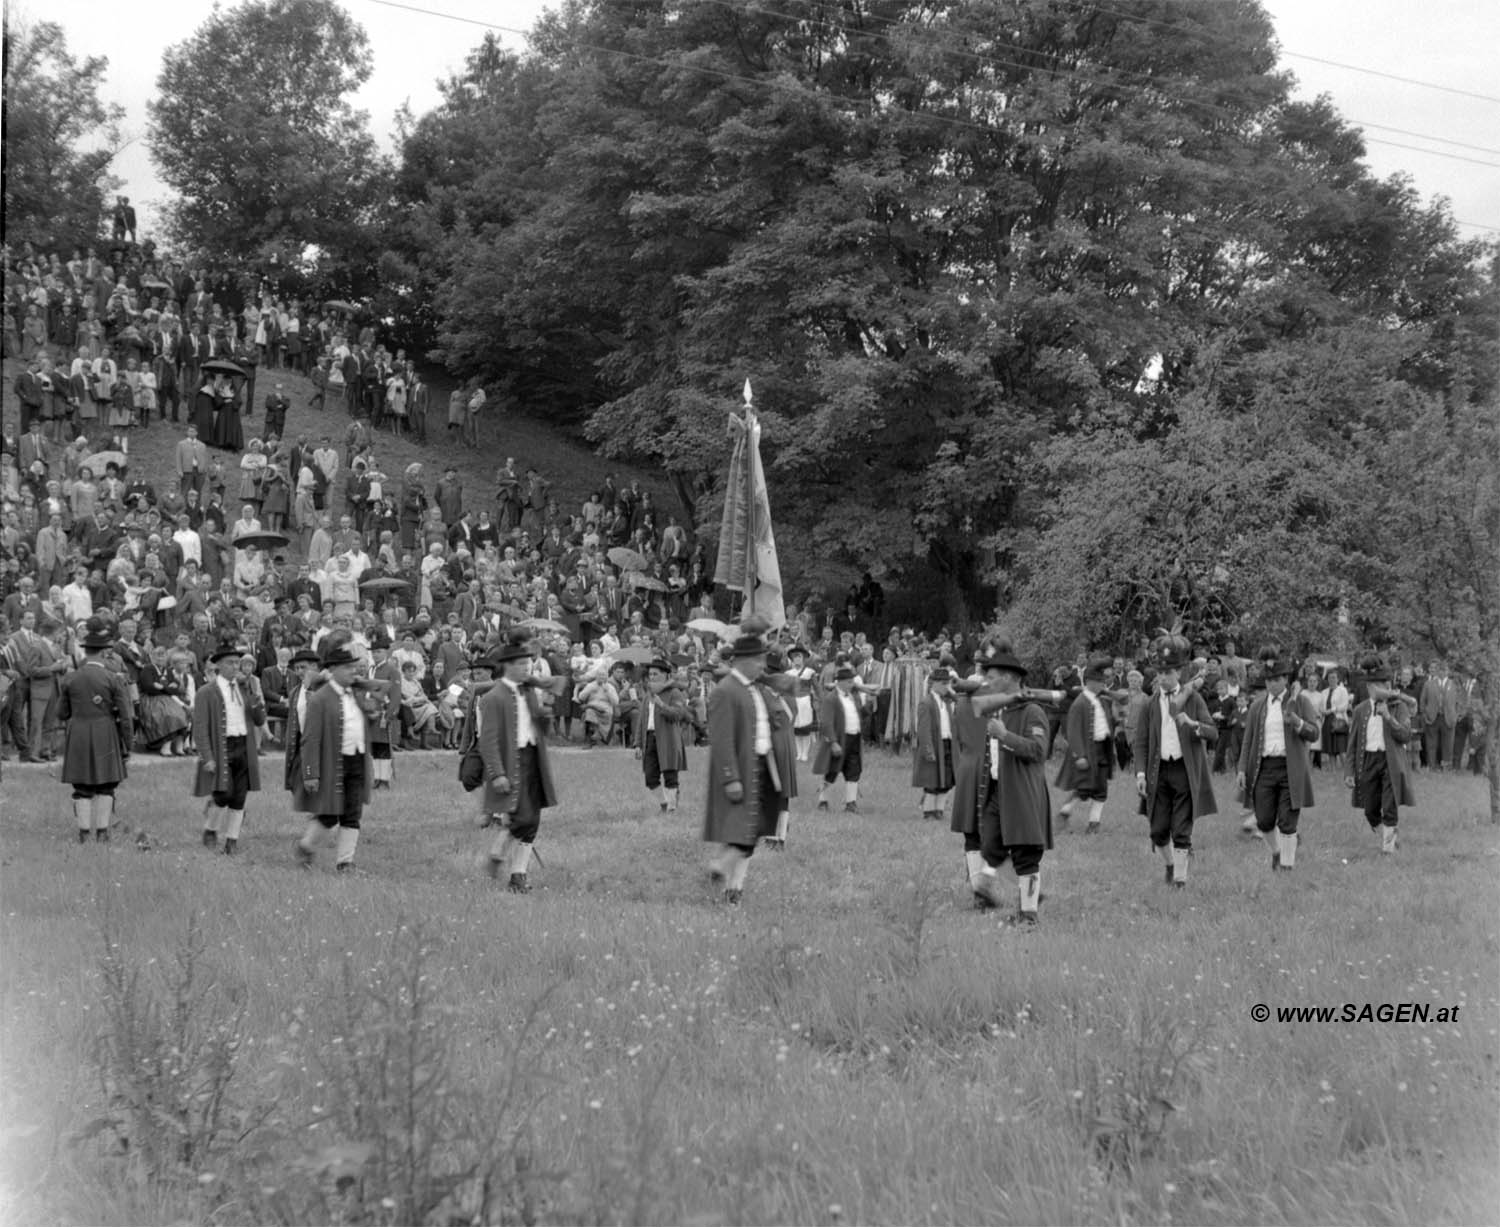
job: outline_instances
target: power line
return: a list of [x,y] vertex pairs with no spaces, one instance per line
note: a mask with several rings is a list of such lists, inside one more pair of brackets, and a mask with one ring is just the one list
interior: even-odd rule
[[1464,149],[1493,154],[1500,156],[1500,148],[1481,146],[1424,133],[1416,132],[1350,117],[1350,122],[1364,128],[1373,128],[1419,139],[1447,144]]
[[[776,83],[698,64],[687,65],[657,57],[572,38],[568,40],[570,46],[636,61],[715,77],[719,79],[762,87]],[[526,38],[530,32],[491,21],[430,9],[396,0],[365,0],[375,5],[513,34]],[[1439,158],[1499,169],[1500,164],[1367,136],[1367,143],[1387,145]],[[930,112],[913,110],[908,113],[945,125],[998,135],[999,131],[993,125]],[[797,15],[731,0],[697,0],[740,12],[752,12],[784,20],[801,20]],[[1130,92],[1138,96],[1149,87],[1109,82],[1069,67],[1068,74],[1091,85]],[[1016,61],[946,48],[952,53],[996,66],[1012,67],[1027,72],[1035,71],[1035,66]],[[1217,104],[1178,97],[1182,102],[1231,119],[1240,119],[1238,115]],[[1115,70],[1126,75],[1154,79],[1128,70]],[[870,32],[872,36],[889,42],[888,35]],[[1056,59],[1055,53],[1039,52],[1045,57]],[[894,19],[879,18],[890,25]],[[1107,14],[1111,11],[1089,6]]]
[[1455,220],[1454,224],[1461,227],[1484,231],[1492,233],[1500,234],[1500,226],[1494,226],[1457,220]]
[[[1500,97],[1480,93],[1438,83],[1421,80],[1366,67],[1282,49],[1282,54],[1290,58],[1305,60],[1386,79],[1483,101],[1500,104]],[[1082,7],[1103,14],[1209,40],[1224,41],[1222,37],[1205,30],[1139,14],[1125,12],[1097,4],[1085,3]]]

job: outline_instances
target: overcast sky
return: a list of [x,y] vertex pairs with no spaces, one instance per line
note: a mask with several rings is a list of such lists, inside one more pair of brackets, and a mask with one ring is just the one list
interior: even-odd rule
[[[1261,0],[1274,19],[1287,66],[1298,78],[1302,95],[1329,94],[1343,115],[1365,127],[1371,169],[1380,176],[1405,171],[1425,197],[1447,195],[1467,235],[1487,233],[1500,238],[1500,102],[1392,80],[1398,76],[1500,100],[1500,81],[1493,69],[1500,44],[1500,2],[1481,0]],[[146,111],[165,47],[189,37],[210,10],[205,0],[152,0],[135,11],[115,0],[6,0],[9,11],[61,22],[74,52],[110,57],[102,94],[127,108],[126,131],[137,139],[118,157],[115,169],[149,229],[152,203],[166,195],[145,149]],[[436,81],[461,66],[466,52],[482,38],[486,22],[524,32],[547,6],[542,0],[410,0],[417,13],[375,0],[344,0],[345,6],[370,34],[375,70],[356,102],[370,113],[373,133],[389,149],[395,111],[405,101],[419,114],[437,101]],[[523,36],[501,29],[496,31],[507,46],[524,51]],[[1316,59],[1335,61],[1389,76],[1318,63]],[[1129,8],[1131,0],[1111,0],[1111,4]],[[443,12],[467,21],[428,15]]]

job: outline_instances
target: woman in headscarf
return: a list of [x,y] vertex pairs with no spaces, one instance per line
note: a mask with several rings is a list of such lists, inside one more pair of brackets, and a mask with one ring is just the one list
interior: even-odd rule
[[232,399],[227,377],[219,372],[215,372],[198,390],[195,397],[191,420],[197,429],[199,439],[210,445],[218,446],[215,437],[218,417],[223,407]]

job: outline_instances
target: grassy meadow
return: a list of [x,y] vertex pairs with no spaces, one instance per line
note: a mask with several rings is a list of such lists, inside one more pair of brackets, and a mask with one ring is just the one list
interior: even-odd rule
[[[253,799],[239,858],[204,851],[186,764],[138,760],[119,808],[155,846],[75,844],[66,789],[40,769],[7,766],[2,795],[0,1217],[15,1223],[1466,1223],[1494,1221],[1497,1182],[1497,852],[1479,779],[1421,777],[1398,856],[1385,859],[1332,772],[1322,773],[1296,873],[1272,875],[1265,845],[1239,833],[1227,781],[1219,779],[1222,816],[1200,821],[1189,889],[1169,891],[1121,780],[1098,837],[1065,830],[1044,863],[1041,926],[1030,932],[969,908],[958,836],[917,819],[905,761],[872,755],[860,815],[814,814],[806,769],[787,851],[756,855],[742,907],[726,908],[708,883],[699,831],[706,752],[693,750],[680,814],[659,814],[627,750],[576,751],[556,755],[562,804],[545,818],[531,896],[511,896],[481,873],[485,845],[450,755],[399,755],[396,788],[371,808],[353,877],[294,866],[290,846],[301,827],[278,790]],[[1350,1003],[1459,1006],[1456,1022],[1254,1023],[1250,1008]]]

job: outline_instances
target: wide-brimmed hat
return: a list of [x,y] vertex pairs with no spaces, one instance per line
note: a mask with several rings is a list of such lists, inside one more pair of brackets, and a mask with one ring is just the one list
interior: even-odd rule
[[852,666],[846,664],[838,667],[835,672],[834,677],[835,681],[848,680],[852,680],[856,677],[856,673]]
[[1371,657],[1362,662],[1361,668],[1367,682],[1378,682],[1385,683],[1391,681],[1392,674],[1388,665],[1380,657]]
[[293,666],[303,663],[308,663],[317,665],[322,663],[317,652],[309,648],[302,648],[295,652],[290,659],[289,664]]
[[505,664],[511,661],[529,658],[531,654],[528,646],[523,643],[507,642],[497,646],[484,656],[483,663],[495,671]]
[[227,657],[241,657],[250,653],[246,645],[234,643],[222,643],[208,655],[208,660],[215,663]]
[[322,653],[321,663],[324,668],[330,668],[357,663],[358,659],[349,649],[347,643],[339,643],[329,647]]
[[947,667],[939,666],[933,670],[929,676],[929,684],[934,683],[943,683],[951,681],[953,677],[952,673]]
[[1105,680],[1109,678],[1113,669],[1113,662],[1111,658],[1105,657],[1095,657],[1087,662],[1083,675],[1084,682],[1095,680]]
[[1262,674],[1267,679],[1278,676],[1291,677],[1296,675],[1296,664],[1291,658],[1282,656],[1274,650],[1268,650],[1261,653],[1259,657],[1262,667]]
[[664,658],[658,657],[647,663],[647,671],[659,671],[669,675],[674,672],[674,666]]
[[1017,658],[1008,642],[992,640],[986,643],[977,655],[976,660],[983,670],[996,670],[1012,672],[1024,677],[1028,671],[1026,666]]
[[111,646],[114,641],[112,629],[107,620],[97,614],[87,620],[84,633],[79,642],[84,649],[98,649]]
[[786,654],[788,658],[799,655],[806,659],[809,654],[808,649],[803,645],[799,643],[794,643],[787,649]]
[[734,642],[730,650],[730,655],[736,658],[749,657],[765,655],[767,651],[767,646],[764,640],[758,635],[740,635]]
[[1174,670],[1183,668],[1190,659],[1191,645],[1185,637],[1174,634],[1164,634],[1152,642],[1151,649],[1151,661],[1157,669]]

